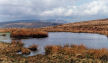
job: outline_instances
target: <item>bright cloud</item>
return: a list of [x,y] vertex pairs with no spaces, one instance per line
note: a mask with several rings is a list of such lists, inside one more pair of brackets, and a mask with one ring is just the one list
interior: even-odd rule
[[77,19],[77,16],[83,16],[87,17],[88,16],[92,16],[94,17],[100,15],[104,16],[108,16],[107,13],[108,15],[108,1],[106,0],[0,0],[0,21],[4,20],[15,19],[32,19],[45,17],[49,18],[50,17],[54,18],[52,17],[74,17],[74,15]]
[[94,1],[80,5],[81,6],[77,6],[73,5],[72,7],[67,7],[69,6],[62,8],[57,8],[50,10],[42,11],[44,12],[40,15],[44,16],[48,15],[49,16],[72,16],[76,15],[80,16],[84,15],[82,16],[92,15],[96,15],[101,13],[102,14],[107,14],[108,12],[107,13],[108,8],[107,4],[108,6],[108,1],[104,0],[94,0]]

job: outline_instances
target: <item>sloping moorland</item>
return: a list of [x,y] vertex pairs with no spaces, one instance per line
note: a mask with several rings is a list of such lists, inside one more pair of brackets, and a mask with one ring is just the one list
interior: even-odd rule
[[98,20],[94,20],[90,21],[79,22],[66,24],[54,26],[44,27],[39,30],[41,30],[51,32],[73,32],[84,33],[82,32],[87,33],[97,33],[101,34],[108,35],[108,19],[102,19]]

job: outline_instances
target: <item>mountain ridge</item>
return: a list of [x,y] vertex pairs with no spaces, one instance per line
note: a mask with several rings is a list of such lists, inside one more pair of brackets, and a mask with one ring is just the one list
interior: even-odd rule
[[15,20],[17,21],[12,21],[4,22],[0,22],[0,28],[37,28],[49,26],[53,26],[58,25],[63,23],[50,22],[48,21],[34,20]]

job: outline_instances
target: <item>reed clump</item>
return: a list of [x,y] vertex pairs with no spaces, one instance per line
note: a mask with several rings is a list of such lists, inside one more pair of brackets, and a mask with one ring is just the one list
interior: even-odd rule
[[[11,43],[2,43],[1,41],[0,46],[1,47],[3,48],[0,48],[0,63],[14,63],[18,62],[19,63],[19,62],[24,60],[25,58],[24,58],[20,55],[16,53],[20,51],[22,47],[17,44],[13,43],[15,44]],[[24,61],[24,62],[25,62],[26,61]]]
[[[64,56],[65,55],[70,56],[81,59],[97,59],[103,61],[108,61],[108,50],[103,48],[104,49],[89,49],[87,48],[83,45],[77,45],[67,46],[67,45],[63,47],[59,46],[46,46],[45,48],[45,52],[47,55],[60,54]],[[71,58],[70,57],[70,59],[71,59]]]
[[25,44],[20,40],[12,40],[11,44],[16,45],[23,46]]
[[71,45],[59,46],[49,45],[51,46],[46,46],[45,49],[45,55],[41,55],[41,54],[35,56],[29,57],[28,57],[27,61],[28,63],[31,62],[31,63],[33,62],[40,63],[44,63],[42,62],[47,63],[107,63],[108,61],[108,50],[106,49],[91,49],[87,48],[83,45]]
[[60,50],[61,46],[46,46],[45,49],[46,52],[45,53],[46,55],[54,53],[56,53]]
[[22,54],[28,55],[32,52],[27,48],[22,48],[21,50]]
[[29,37],[34,38],[41,38],[48,37],[48,33],[44,31],[42,31],[35,29],[30,29],[20,28],[22,29],[18,28],[13,28],[6,30],[11,33],[11,37],[16,38],[31,38]]

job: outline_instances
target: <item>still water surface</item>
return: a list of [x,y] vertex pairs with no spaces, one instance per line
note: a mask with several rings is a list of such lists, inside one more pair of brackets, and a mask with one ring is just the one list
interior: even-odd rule
[[[85,33],[77,33],[63,32],[49,32],[49,36],[46,38],[34,38],[26,39],[22,39],[22,43],[23,41],[25,45],[23,46],[28,47],[33,44],[37,44],[38,46],[38,51],[37,52],[33,52],[29,55],[42,54],[44,54],[44,47],[48,45],[61,45],[61,46],[69,44],[67,45],[71,45],[74,44],[78,45],[82,44],[89,48],[97,48],[95,49],[100,48],[108,48],[108,37],[104,35],[97,34]],[[9,42],[11,42],[11,38],[8,37],[10,36],[2,37],[4,36],[0,36],[0,41]]]

